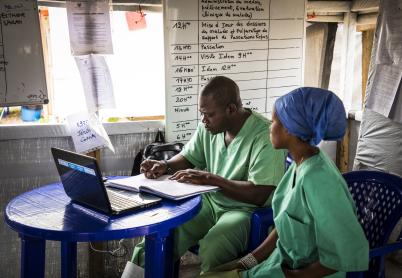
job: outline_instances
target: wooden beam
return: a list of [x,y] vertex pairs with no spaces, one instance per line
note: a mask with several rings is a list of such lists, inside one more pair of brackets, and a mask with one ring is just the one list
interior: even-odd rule
[[337,22],[335,23],[343,22],[343,14],[341,15],[330,15],[326,16],[322,15],[314,15],[310,14],[308,15],[307,16],[307,21],[310,22]]
[[379,8],[379,0],[353,0],[351,8],[352,13],[353,12],[377,12]]
[[371,58],[373,43],[375,31],[376,30],[373,29],[362,32],[362,99],[364,104],[368,75],[370,62]]
[[349,154],[349,148],[350,128],[350,121],[348,118],[347,123],[348,123],[345,135],[342,140],[337,142],[337,156],[336,163],[341,173],[344,173],[349,171],[349,160],[348,162]]
[[321,82],[321,88],[328,89],[331,71],[333,57],[336,35],[338,24],[334,23],[328,23],[327,33],[325,45],[325,54],[323,64]]
[[356,26],[356,31],[358,32],[362,32],[375,29],[376,28],[376,24],[369,24],[367,25],[360,25]]
[[349,1],[308,1],[307,4],[307,13],[328,12],[339,12],[341,13],[346,12],[350,12],[351,8],[351,2]]
[[378,13],[372,13],[368,14],[362,14],[357,16],[357,23],[355,23],[359,26],[360,25],[375,25],[377,21]]

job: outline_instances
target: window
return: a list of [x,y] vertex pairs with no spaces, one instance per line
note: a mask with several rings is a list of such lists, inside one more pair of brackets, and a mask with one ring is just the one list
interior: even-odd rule
[[[125,117],[161,119],[165,113],[164,53],[163,28],[163,16],[162,11],[145,11],[146,28],[130,31],[127,24],[125,11],[111,11],[110,16],[114,55],[104,55],[111,75],[116,108],[110,111],[100,111],[100,116],[104,119],[108,117]],[[67,115],[86,110],[85,97],[80,75],[74,58],[70,51],[69,33],[66,8],[54,7],[40,7],[41,23],[45,59],[48,69],[47,78],[50,103],[44,106],[41,122],[48,122],[53,123],[62,122]],[[6,111],[14,111],[14,113],[3,113],[4,117],[13,115],[19,122],[19,107],[14,107]],[[15,120],[3,119],[1,123],[15,123]]]
[[[353,74],[353,84],[348,84],[348,86],[353,86],[351,101],[347,106],[347,110],[361,110],[362,106],[362,62],[362,37],[361,32],[354,32],[354,49]],[[341,89],[340,87],[341,83],[340,81],[341,75],[340,75],[342,64],[341,62],[343,53],[342,54],[343,48],[344,25],[340,23],[337,28],[336,37],[334,48],[329,85],[328,89],[332,91],[338,95],[345,103],[349,100],[343,99],[346,97],[340,93]]]
[[[112,35],[114,54],[105,56],[111,74],[116,104],[116,109],[112,111],[102,111],[104,115],[120,117],[135,116],[135,117],[164,115],[165,104],[164,89],[164,57],[163,34],[163,19],[162,12],[147,12],[145,17],[147,28],[129,32],[124,11],[113,11],[110,18],[111,22]],[[57,117],[62,118],[75,112],[86,110],[85,98],[80,76],[74,58],[71,54],[66,8],[49,8],[49,32],[48,36],[49,48],[49,54],[51,62],[51,75],[53,84],[54,104],[54,110],[53,114]]]

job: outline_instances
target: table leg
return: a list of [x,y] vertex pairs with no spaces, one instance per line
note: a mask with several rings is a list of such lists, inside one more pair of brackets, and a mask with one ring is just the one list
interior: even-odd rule
[[45,240],[24,235],[20,233],[21,243],[21,278],[35,277],[42,278],[44,277],[45,265],[45,249],[46,245]]
[[173,262],[174,264],[173,255],[173,230],[165,232],[160,232],[156,234],[147,235],[145,238],[145,278],[169,278],[173,277]]
[[71,278],[76,277],[77,271],[77,243],[75,242],[62,241],[61,244],[61,277],[64,278]]

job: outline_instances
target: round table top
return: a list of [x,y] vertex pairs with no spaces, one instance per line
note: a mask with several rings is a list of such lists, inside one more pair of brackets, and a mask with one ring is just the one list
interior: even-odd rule
[[20,195],[10,201],[5,210],[5,218],[8,225],[19,233],[48,240],[67,241],[86,241],[109,240],[134,237],[160,232],[167,232],[172,228],[176,227],[189,220],[197,214],[201,207],[201,197],[197,196],[180,201],[170,201],[165,199],[158,205],[117,216],[110,216],[82,206],[72,202],[65,192],[61,183],[54,183],[33,190]]

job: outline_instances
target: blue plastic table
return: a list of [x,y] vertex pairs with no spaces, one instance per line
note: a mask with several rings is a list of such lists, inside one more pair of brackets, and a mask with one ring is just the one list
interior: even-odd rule
[[60,183],[54,183],[22,194],[10,201],[5,210],[6,223],[14,230],[18,232],[21,239],[21,277],[44,277],[45,263],[45,240],[61,241],[61,277],[76,277],[77,263],[77,242],[102,241],[136,237],[146,235],[145,277],[173,277],[173,243],[172,229],[189,220],[197,214],[201,207],[201,198],[197,196],[183,201],[175,202],[163,200],[162,204],[139,211],[121,216],[107,216],[71,202]]

